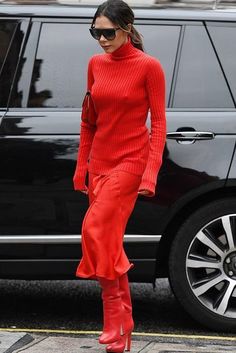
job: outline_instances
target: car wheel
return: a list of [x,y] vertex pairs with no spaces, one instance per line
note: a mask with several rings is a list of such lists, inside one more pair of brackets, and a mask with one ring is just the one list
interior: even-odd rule
[[176,235],[171,248],[169,259],[169,273],[171,286],[176,297],[190,315],[200,323],[214,330],[229,332],[236,332],[236,199],[230,198],[215,201],[203,207],[190,216],[181,227]]

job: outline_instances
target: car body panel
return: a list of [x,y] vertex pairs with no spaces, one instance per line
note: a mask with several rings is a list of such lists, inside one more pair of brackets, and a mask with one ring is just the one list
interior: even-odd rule
[[[14,278],[74,278],[75,270],[81,256],[81,229],[82,221],[88,206],[88,201],[86,196],[73,190],[72,178],[75,167],[79,140],[81,107],[75,108],[27,108],[30,86],[38,44],[38,37],[45,23],[82,24],[87,27],[91,21],[95,8],[87,6],[17,6],[1,5],[0,10],[0,17],[12,18],[25,23],[23,42],[25,51],[16,58],[18,69],[11,92],[19,101],[11,101],[0,126],[0,183],[1,201],[0,224],[0,276]],[[236,133],[235,124],[236,113],[233,99],[229,94],[230,108],[214,109],[194,109],[178,108],[174,106],[174,96],[178,71],[182,53],[179,48],[173,50],[175,61],[169,80],[169,95],[167,111],[167,139],[163,157],[163,162],[157,181],[156,197],[151,198],[139,197],[126,229],[124,244],[128,256],[135,266],[131,273],[131,280],[152,282],[155,278],[159,244],[168,226],[180,211],[199,196],[225,187],[234,150]],[[134,9],[138,25],[168,25],[182,27],[175,38],[179,43],[183,41],[186,25],[204,27],[203,21],[235,21],[236,17],[235,13],[223,13],[211,11],[201,11],[154,9]],[[186,139],[182,141],[172,135],[177,133],[182,134],[186,131],[197,135],[196,139]],[[85,64],[91,54],[96,51],[94,41],[84,55],[81,63]],[[42,60],[33,79],[36,86],[45,64]],[[201,139],[201,133],[210,133],[210,137]],[[46,97],[45,101],[55,95],[53,91]],[[84,71],[83,87],[85,91],[85,70]],[[150,128],[150,116],[147,124]],[[12,108],[17,103],[18,107]]]

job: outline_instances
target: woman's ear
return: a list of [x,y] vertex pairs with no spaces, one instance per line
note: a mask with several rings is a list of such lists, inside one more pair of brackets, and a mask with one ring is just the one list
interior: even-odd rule
[[126,26],[128,27],[128,31],[131,32],[132,28],[132,24],[130,23]]

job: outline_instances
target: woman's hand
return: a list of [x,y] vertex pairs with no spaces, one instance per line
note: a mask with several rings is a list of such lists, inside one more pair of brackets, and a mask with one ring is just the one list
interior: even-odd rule
[[151,192],[150,191],[145,189],[142,189],[137,192],[139,193],[137,194],[142,195],[150,197],[153,196]]
[[88,193],[88,191],[86,190],[78,190],[87,195]]
[[78,191],[79,191],[87,195],[88,195],[88,187],[85,185],[83,189],[82,188],[77,190]]

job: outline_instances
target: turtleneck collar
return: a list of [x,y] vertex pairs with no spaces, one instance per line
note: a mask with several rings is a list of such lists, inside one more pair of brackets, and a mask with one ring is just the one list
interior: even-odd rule
[[113,52],[109,54],[111,58],[111,59],[118,60],[126,59],[130,57],[136,55],[139,50],[133,46],[132,41],[131,43],[130,37],[128,37],[128,41],[122,45],[117,49]]

